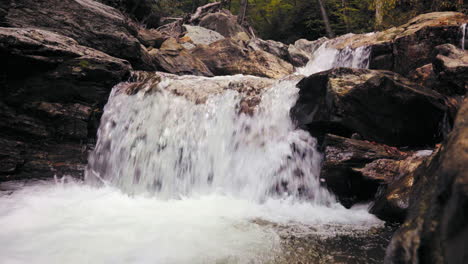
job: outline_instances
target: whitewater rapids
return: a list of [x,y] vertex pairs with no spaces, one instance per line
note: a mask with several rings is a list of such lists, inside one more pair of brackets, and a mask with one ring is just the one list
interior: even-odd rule
[[[283,239],[291,234],[300,235],[313,234],[322,237],[331,237],[341,234],[358,234],[383,224],[367,212],[365,205],[346,210],[320,185],[319,174],[321,156],[315,148],[315,140],[304,131],[296,130],[289,116],[289,110],[297,98],[296,81],[288,80],[278,83],[262,94],[262,99],[253,116],[238,113],[237,107],[241,99],[236,91],[229,91],[209,97],[205,103],[200,104],[164,91],[150,95],[138,94],[131,96],[118,91],[118,85],[112,93],[102,119],[96,151],[91,155],[84,183],[66,179],[51,182],[3,183],[0,188],[0,263],[159,263],[163,264],[196,263],[284,263],[285,250]],[[312,62],[297,73],[306,75],[338,66],[368,67],[368,53],[366,49],[338,51],[323,46],[318,49]],[[222,81],[239,77],[214,77]],[[278,192],[278,184],[288,186]],[[164,79],[160,86],[171,86]]]

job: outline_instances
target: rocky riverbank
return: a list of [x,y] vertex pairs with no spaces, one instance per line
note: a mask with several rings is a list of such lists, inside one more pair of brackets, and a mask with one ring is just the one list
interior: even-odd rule
[[[324,185],[335,194],[345,207],[371,202],[370,212],[390,223],[401,223],[387,250],[386,263],[465,263],[468,259],[464,245],[468,243],[467,225],[468,137],[468,102],[465,98],[468,87],[468,52],[461,45],[464,35],[460,29],[468,20],[467,15],[452,12],[432,13],[419,16],[399,27],[371,34],[345,35],[332,40],[320,39],[315,41],[299,40],[292,45],[256,38],[250,27],[237,24],[235,16],[216,3],[202,7],[193,15],[158,28],[144,28],[117,9],[92,0],[8,0],[0,3],[0,53],[3,59],[0,65],[0,181],[70,175],[82,179],[89,152],[93,149],[101,115],[113,86],[123,81],[129,81],[127,93],[147,89],[141,85],[149,81],[156,83],[163,77],[173,79],[172,92],[201,104],[207,96],[196,88],[205,87],[211,93],[218,93],[223,86],[237,91],[244,96],[238,111],[251,115],[258,102],[259,91],[273,85],[275,79],[302,79],[298,85],[300,91],[297,103],[291,110],[291,116],[298,127],[308,131],[318,139],[324,156],[321,177]],[[339,57],[345,58],[361,48],[369,49],[368,69],[337,68],[307,76],[291,75],[297,69],[304,66],[324,43],[337,51]],[[210,79],[209,83],[197,82],[195,77],[178,75],[216,76],[236,74],[253,75],[258,77],[245,76],[240,82],[227,79]]]

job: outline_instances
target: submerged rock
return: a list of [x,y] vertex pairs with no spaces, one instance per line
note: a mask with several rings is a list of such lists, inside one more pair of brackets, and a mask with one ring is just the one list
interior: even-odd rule
[[468,241],[468,229],[466,213],[468,209],[468,192],[466,187],[468,183],[468,103],[466,99],[456,119],[454,129],[443,143],[437,154],[421,166],[415,173],[413,189],[410,194],[408,215],[404,223],[397,231],[393,237],[386,254],[385,263],[468,263],[468,252],[466,248]]
[[320,140],[326,132],[350,137],[352,133],[358,133],[365,139],[395,146],[419,146],[430,145],[440,142],[450,126],[449,113],[450,107],[444,96],[432,90],[424,88],[393,72],[359,69],[338,68],[312,75],[302,80],[298,85],[300,89],[299,98],[296,104],[291,110],[292,117],[299,126],[308,130]]

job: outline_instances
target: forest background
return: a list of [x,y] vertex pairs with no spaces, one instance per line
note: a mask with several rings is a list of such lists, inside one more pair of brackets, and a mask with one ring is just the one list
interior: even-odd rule
[[[418,14],[437,11],[457,11],[467,13],[468,7],[465,0],[222,0],[224,7],[239,16],[240,23],[249,23],[255,30],[258,37],[289,43],[301,38],[312,40],[325,36],[331,37],[348,33],[361,33],[384,29],[403,24]],[[136,20],[150,28],[156,28],[176,18],[181,18],[195,11],[197,7],[207,4],[216,0],[99,0],[102,2],[120,9]]]

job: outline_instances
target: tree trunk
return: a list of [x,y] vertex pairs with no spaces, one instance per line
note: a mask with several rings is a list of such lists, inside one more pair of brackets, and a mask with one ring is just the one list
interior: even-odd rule
[[317,0],[321,11],[322,16],[325,26],[328,38],[334,38],[335,36],[335,35],[331,27],[331,25],[329,19],[323,0]]
[[375,0],[375,22],[376,28],[380,28],[382,26],[383,22],[383,0]]
[[248,0],[240,0],[240,9],[238,19],[238,23],[242,25],[243,25],[246,16],[248,5]]
[[348,16],[347,12],[347,8],[346,1],[344,0],[342,0],[343,16],[344,21],[346,28],[346,32],[349,33],[350,31],[350,25]]

